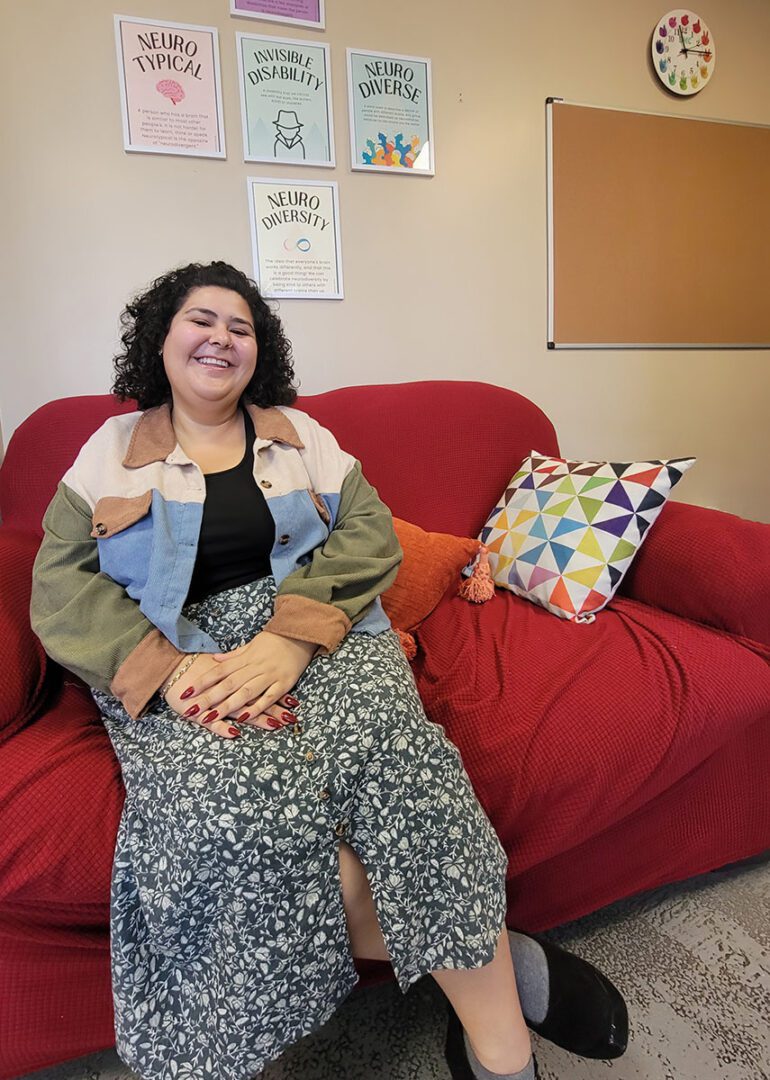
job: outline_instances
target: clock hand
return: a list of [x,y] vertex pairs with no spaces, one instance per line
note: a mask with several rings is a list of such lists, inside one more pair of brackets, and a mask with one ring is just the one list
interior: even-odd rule
[[682,46],[682,51],[686,57],[688,53],[687,47],[686,49],[682,29],[680,25],[679,30],[680,41]]

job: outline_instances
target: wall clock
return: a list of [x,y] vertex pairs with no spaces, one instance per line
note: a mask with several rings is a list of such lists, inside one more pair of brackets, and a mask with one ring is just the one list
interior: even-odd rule
[[654,27],[651,44],[653,65],[660,80],[668,90],[678,95],[687,96],[698,93],[712,79],[715,63],[715,47],[711,31],[697,14],[687,9],[674,9],[662,17]]

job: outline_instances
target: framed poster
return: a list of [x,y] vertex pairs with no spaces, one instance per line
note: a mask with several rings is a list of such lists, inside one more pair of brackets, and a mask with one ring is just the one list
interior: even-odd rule
[[230,0],[230,15],[246,16],[257,19],[304,26],[323,30],[325,26],[325,0]]
[[434,175],[434,151],[430,59],[387,53],[364,51],[348,48],[347,53],[351,148],[351,165],[354,170],[386,172],[409,175]]
[[236,40],[238,59],[244,154],[243,160],[331,167],[335,165],[329,54],[329,45],[237,33]]
[[343,292],[337,183],[332,181],[304,181],[247,177],[247,183],[253,247],[254,275],[264,296],[272,298],[323,299],[343,299]]
[[122,111],[124,150],[129,151],[224,158],[226,154],[222,106],[218,36],[216,28],[115,15],[114,19]]

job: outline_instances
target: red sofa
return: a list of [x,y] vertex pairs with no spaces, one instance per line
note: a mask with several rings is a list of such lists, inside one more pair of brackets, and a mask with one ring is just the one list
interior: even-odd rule
[[[471,605],[449,592],[417,633],[420,649],[413,666],[428,713],[458,744],[477,791],[509,854],[509,922],[533,931],[571,920],[618,898],[756,854],[770,845],[770,527],[684,504],[669,504],[656,522],[618,596],[591,626],[575,626],[501,589],[485,606]],[[5,686],[0,706],[0,1077],[11,1077],[113,1044],[108,945],[108,900],[111,857],[123,796],[119,768],[85,687],[46,659],[28,624],[30,574],[45,506],[81,444],[110,414],[128,409],[106,395],[56,401],[38,410],[13,435],[0,475],[0,653]],[[428,529],[475,537],[521,459],[531,450],[558,453],[554,428],[539,409],[517,393],[479,383],[426,382],[339,390],[301,399],[299,405],[336,432],[342,445],[356,455],[394,514]],[[653,446],[652,455],[683,449]]]

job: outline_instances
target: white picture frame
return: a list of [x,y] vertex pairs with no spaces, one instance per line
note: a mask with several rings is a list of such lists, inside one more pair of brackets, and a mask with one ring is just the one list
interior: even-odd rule
[[350,136],[351,168],[355,171],[388,173],[394,175],[435,176],[435,143],[432,102],[432,71],[430,58],[352,48],[347,48],[347,78]]
[[344,296],[340,231],[338,185],[336,181],[308,180],[249,176],[247,180],[254,276],[264,297],[274,299],[309,299],[342,300]]
[[132,152],[218,158],[226,158],[218,32],[215,27],[115,14],[114,24],[121,107],[124,151]]
[[[244,161],[250,162],[335,168],[335,152],[330,51],[329,44],[285,38],[275,38],[259,34],[237,32],[236,41]],[[298,125],[309,129],[304,135],[298,135],[298,142],[284,140],[283,132],[291,129],[291,116]],[[285,67],[292,72],[292,78],[286,79],[279,74],[253,84],[253,77]],[[263,44],[266,48],[253,51],[254,66],[249,68],[246,55],[250,42]],[[285,59],[266,56],[258,61],[258,53],[271,52],[287,54]],[[255,92],[253,86],[262,86],[269,83],[262,93]],[[282,118],[287,120],[289,127],[279,125]],[[287,105],[286,109],[281,108],[283,96]],[[307,151],[303,141],[310,137]],[[305,93],[304,108],[299,98]],[[271,142],[274,148],[272,153],[268,152]],[[270,124],[276,127],[271,134]],[[301,158],[296,152],[301,147]]]

